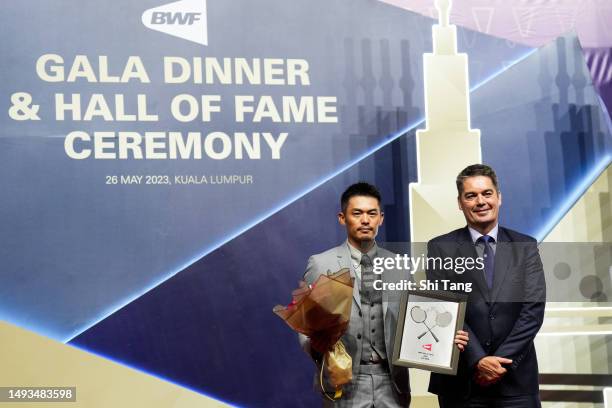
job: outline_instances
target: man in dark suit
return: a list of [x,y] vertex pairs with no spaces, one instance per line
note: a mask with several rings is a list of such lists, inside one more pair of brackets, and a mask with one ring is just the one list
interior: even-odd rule
[[498,225],[498,214],[502,201],[495,172],[489,166],[477,164],[466,167],[457,177],[458,204],[466,219],[468,226],[435,238],[428,243],[428,257],[473,258],[482,258],[483,269],[474,269],[461,274],[436,268],[429,269],[426,274],[429,280],[444,279],[471,284],[473,290],[469,294],[464,328],[469,334],[470,341],[461,356],[457,376],[431,374],[429,391],[437,395],[441,408],[454,407],[486,407],[521,408],[540,407],[537,359],[533,341],[543,322],[545,303],[545,280],[536,239]]

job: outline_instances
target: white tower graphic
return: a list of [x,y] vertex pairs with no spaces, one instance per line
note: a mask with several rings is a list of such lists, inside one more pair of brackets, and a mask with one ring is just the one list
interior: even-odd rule
[[426,128],[416,131],[418,182],[410,184],[409,194],[410,208],[411,238],[412,243],[426,242],[433,237],[465,224],[462,213],[458,210],[456,189],[454,182],[457,174],[467,165],[481,162],[480,131],[470,128],[470,115],[468,65],[468,58],[466,54],[457,52],[456,26],[449,24],[451,0],[436,0],[435,4],[439,14],[439,23],[433,26],[433,52],[424,54],[424,72]]

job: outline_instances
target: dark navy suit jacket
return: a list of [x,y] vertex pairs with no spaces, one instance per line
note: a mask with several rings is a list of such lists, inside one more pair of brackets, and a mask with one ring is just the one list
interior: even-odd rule
[[[482,269],[469,270],[461,274],[449,271],[432,268],[427,271],[428,279],[445,279],[472,284],[472,291],[469,295],[464,327],[469,333],[469,344],[461,355],[457,376],[451,376],[432,373],[429,388],[432,393],[458,399],[468,398],[472,395],[505,396],[530,395],[538,394],[538,365],[533,341],[543,322],[545,303],[545,279],[536,239],[509,229],[499,227],[496,246],[494,276],[492,289],[488,289]],[[433,239],[428,244],[428,257],[466,257],[477,258],[477,253],[468,229],[464,227]],[[485,356],[497,356],[511,359],[514,363],[504,366],[509,370],[497,384],[482,388],[474,382],[475,365]]]

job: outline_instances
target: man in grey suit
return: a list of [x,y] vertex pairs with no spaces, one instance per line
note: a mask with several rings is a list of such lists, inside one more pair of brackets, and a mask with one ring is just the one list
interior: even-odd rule
[[[336,247],[310,257],[304,276],[306,282],[311,285],[320,275],[348,268],[355,279],[352,310],[348,328],[341,339],[353,361],[353,378],[351,383],[344,385],[342,398],[333,403],[324,398],[324,403],[338,407],[364,408],[379,407],[408,407],[410,403],[410,388],[407,368],[391,366],[390,359],[393,353],[393,346],[399,306],[399,292],[375,290],[373,284],[376,279],[381,279],[385,282],[411,278],[406,271],[386,270],[378,277],[373,274],[373,261],[377,258],[395,257],[394,254],[378,246],[375,240],[379,228],[382,224],[384,217],[381,207],[381,197],[377,188],[367,183],[361,182],[349,186],[341,198],[341,210],[338,215],[338,222],[345,227],[347,232],[347,241]],[[320,367],[322,356],[310,346],[318,340],[300,336],[300,341],[304,349]],[[467,333],[460,331],[457,335],[455,341],[461,350],[467,343]],[[315,376],[315,383],[319,383],[318,372]],[[325,376],[329,376],[330,372],[324,372]],[[329,386],[330,392],[334,388]]]

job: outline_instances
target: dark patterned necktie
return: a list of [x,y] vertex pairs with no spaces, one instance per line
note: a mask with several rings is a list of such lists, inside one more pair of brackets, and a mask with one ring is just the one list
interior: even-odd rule
[[486,281],[488,287],[490,290],[493,286],[494,272],[494,267],[495,261],[494,252],[490,244],[495,242],[494,238],[487,235],[485,235],[478,238],[477,242],[481,242],[484,243],[484,269]]
[[371,258],[367,254],[363,254],[360,262],[361,268],[361,275],[362,287],[361,294],[362,298],[370,302],[378,302],[382,297],[380,291],[374,290],[375,275],[373,272],[373,264]]

